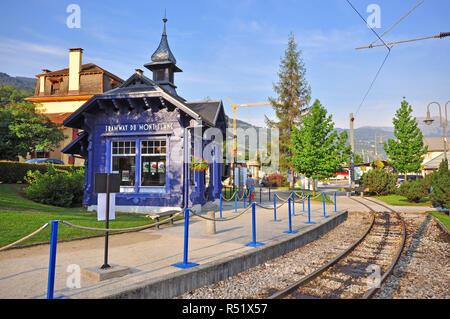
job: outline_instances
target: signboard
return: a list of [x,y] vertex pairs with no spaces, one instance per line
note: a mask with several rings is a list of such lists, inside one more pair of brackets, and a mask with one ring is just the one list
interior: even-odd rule
[[109,175],[109,192],[112,193],[116,193],[120,192],[120,174],[106,173],[95,173],[94,184],[94,191],[97,193],[106,193],[107,191],[107,182],[108,176],[106,175]]
[[[106,212],[107,194],[103,193],[99,193],[98,195],[97,206],[97,217],[98,221],[105,221],[106,219]],[[114,220],[115,218],[115,193],[113,193],[108,196],[110,196],[109,215],[109,220]]]
[[105,125],[105,133],[112,133],[125,132],[129,133],[134,132],[148,132],[169,131],[173,131],[174,127],[174,122],[159,122],[157,123],[149,123],[127,124],[121,124]]

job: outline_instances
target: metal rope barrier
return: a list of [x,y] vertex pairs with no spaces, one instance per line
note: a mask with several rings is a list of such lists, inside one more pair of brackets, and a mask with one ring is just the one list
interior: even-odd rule
[[235,191],[232,196],[228,199],[224,196],[222,194],[222,199],[226,201],[230,201],[233,200],[233,199],[236,195],[237,191]]
[[46,223],[35,231],[24,237],[10,244],[0,248],[0,251],[6,250],[7,249],[24,241],[30,238],[39,233],[49,226],[49,223]]
[[175,213],[173,216],[163,221],[146,225],[130,228],[97,228],[78,225],[71,224],[70,222],[65,221],[61,221],[64,225],[75,228],[86,230],[96,231],[111,232],[115,231],[122,232],[129,232],[138,231],[157,226],[168,222],[172,220],[176,217],[182,215],[181,213]]
[[241,212],[239,213],[235,216],[227,218],[222,219],[218,219],[206,217],[196,213],[196,212],[190,209],[189,209],[193,214],[194,215],[206,220],[215,221],[228,221],[236,218],[239,217],[247,211],[253,206],[249,205],[248,207]]

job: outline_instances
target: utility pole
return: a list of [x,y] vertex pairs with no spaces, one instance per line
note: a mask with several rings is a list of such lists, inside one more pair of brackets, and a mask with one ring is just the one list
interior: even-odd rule
[[354,118],[353,113],[350,113],[350,144],[351,148],[350,167],[349,174],[351,187],[352,189],[355,185],[354,174],[354,150],[355,152],[354,143]]

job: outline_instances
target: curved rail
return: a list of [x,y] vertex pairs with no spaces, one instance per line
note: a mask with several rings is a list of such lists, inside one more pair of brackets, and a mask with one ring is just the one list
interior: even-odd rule
[[[268,297],[268,299],[280,299],[294,292],[299,288],[305,285],[309,282],[319,277],[320,275],[343,259],[353,251],[365,239],[372,229],[375,221],[375,210],[361,201],[351,198],[355,201],[365,206],[371,211],[372,217],[370,224],[362,236],[343,252],[337,256],[337,257],[325,264],[320,268],[284,289],[276,292]],[[399,214],[388,207],[377,202],[373,201],[372,202],[388,209],[392,212],[396,213],[401,221],[402,227],[402,241],[389,268],[384,273],[380,279],[379,285],[370,289],[362,298],[366,299],[372,297],[387,277],[390,274],[397,263],[403,250],[406,239],[406,230],[403,218]]]

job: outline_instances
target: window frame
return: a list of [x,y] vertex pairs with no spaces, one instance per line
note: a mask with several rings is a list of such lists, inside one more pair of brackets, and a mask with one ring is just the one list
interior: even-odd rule
[[[168,194],[170,187],[170,179],[168,173],[170,169],[169,153],[170,147],[170,135],[166,134],[161,134],[163,135],[128,136],[106,137],[106,154],[107,162],[105,166],[105,171],[112,173],[113,155],[113,142],[135,141],[135,181],[134,186],[120,186],[120,193],[146,194],[144,193]],[[165,165],[165,186],[141,186],[141,180],[142,176],[141,167],[142,160],[141,143],[144,141],[153,141],[156,140],[162,140],[166,142]],[[163,154],[154,154],[160,156]],[[128,154],[123,156],[129,156]]]

